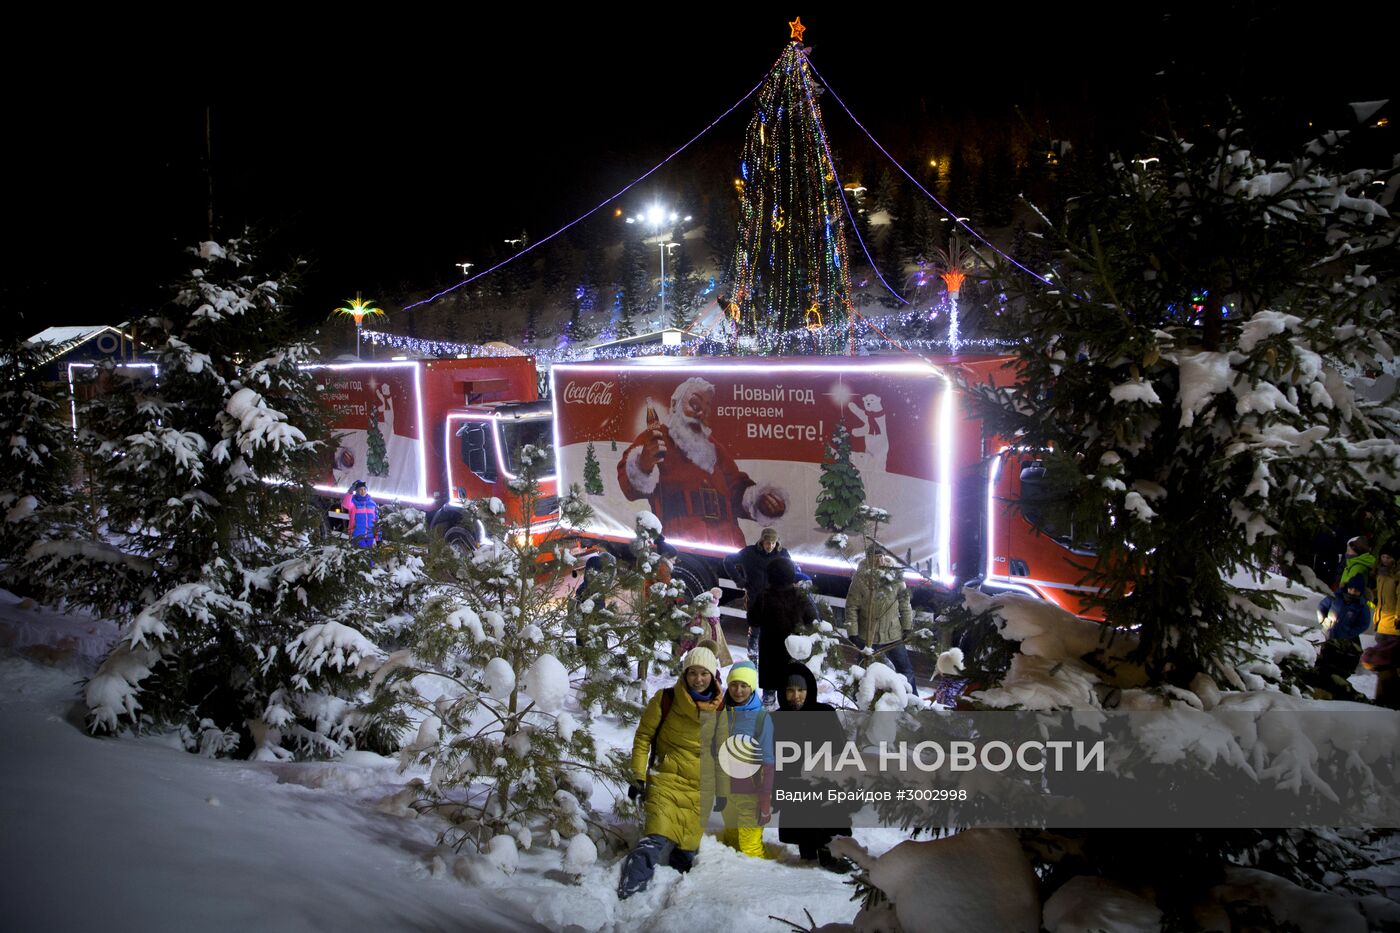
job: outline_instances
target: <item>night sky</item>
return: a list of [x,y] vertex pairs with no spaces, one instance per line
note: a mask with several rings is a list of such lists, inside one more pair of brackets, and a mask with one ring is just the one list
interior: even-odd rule
[[[0,286],[6,326],[30,333],[54,323],[117,322],[159,301],[184,263],[180,250],[206,237],[205,108],[212,118],[214,201],[220,238],[250,223],[272,234],[278,249],[310,260],[301,303],[313,318],[360,290],[368,297],[452,284],[457,261],[481,262],[524,228],[535,240],[571,220],[656,163],[733,104],[761,79],[788,39],[786,21],[801,10],[767,13],[711,7],[700,12],[554,13],[536,7],[516,13],[437,14],[380,21],[325,10],[318,23],[256,22],[85,22],[81,37],[38,29],[7,60],[7,274]],[[1014,105],[1106,144],[1129,137],[1160,114],[1164,91],[1180,106],[1229,95],[1301,113],[1310,106],[1383,96],[1394,89],[1386,53],[1357,54],[1373,37],[1394,36],[1395,14],[1351,4],[1345,28],[1325,33],[1295,25],[1255,5],[1213,8],[1209,18],[1136,9],[1096,14],[1012,13],[1012,7],[967,4],[903,17],[856,6],[839,16],[812,9],[803,19],[814,64],[869,128],[909,164],[930,125],[943,131],[1015,121]],[[617,204],[629,213],[670,192],[687,172],[686,158],[736,159],[751,104],[744,104],[696,149]],[[831,100],[822,104],[837,152],[857,146],[859,131]]]

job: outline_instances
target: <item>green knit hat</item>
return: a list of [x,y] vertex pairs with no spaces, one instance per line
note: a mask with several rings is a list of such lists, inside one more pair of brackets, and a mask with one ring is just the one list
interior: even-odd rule
[[748,684],[753,690],[758,690],[758,672],[756,667],[751,661],[740,661],[732,666],[729,672],[728,679],[731,684],[736,682]]

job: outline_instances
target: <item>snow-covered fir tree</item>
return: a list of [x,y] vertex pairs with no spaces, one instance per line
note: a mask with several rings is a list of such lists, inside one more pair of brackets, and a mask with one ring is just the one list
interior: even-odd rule
[[678,577],[663,581],[662,563],[673,563],[674,558],[665,558],[657,549],[656,540],[662,533],[660,521],[650,512],[641,512],[636,518],[636,536],[631,546],[634,574],[630,581],[635,616],[631,636],[624,641],[626,654],[635,661],[637,680],[643,683],[650,674],[659,673],[669,656],[669,649],[698,611],[698,606],[687,604],[685,587]]
[[71,468],[71,431],[55,387],[45,382],[42,366],[48,354],[46,345],[12,339],[0,344],[0,567],[8,586],[22,585],[25,574],[15,572],[15,561],[23,557],[31,545],[47,535],[54,519],[49,513],[68,500]]
[[[1188,771],[1231,760],[1261,784],[1274,782],[1320,799],[1354,799],[1370,778],[1361,763],[1318,759],[1304,775],[1290,769],[1291,741],[1327,745],[1327,718],[1298,719],[1298,734],[1273,745],[1247,726],[1260,710],[1323,711],[1328,692],[1307,693],[1305,671],[1316,646],[1278,610],[1280,581],[1249,589],[1231,581],[1277,564],[1296,579],[1323,588],[1289,551],[1328,519],[1317,503],[1328,492],[1359,502],[1372,490],[1394,491],[1400,462],[1394,401],[1373,404],[1358,396],[1353,381],[1393,361],[1398,331],[1393,303],[1396,224],[1387,210],[1394,172],[1346,166],[1346,134],[1330,133],[1291,152],[1260,157],[1237,125],[1202,138],[1161,140],[1159,163],[1117,161],[1102,172],[1084,171],[1067,213],[1046,224],[1056,266],[1052,285],[1002,269],[1012,299],[1001,313],[1006,336],[1020,338],[1021,389],[981,389],[990,425],[1038,459],[1079,544],[1094,544],[1102,557],[1085,574],[1108,591],[1103,626],[1013,593],[991,599],[972,592],[956,617],[961,651],[940,656],[939,674],[974,681],[958,705],[1003,709],[1238,710],[1245,724],[1224,751],[1166,738],[1162,759]],[[1024,830],[1021,841],[1046,890],[1059,896],[1074,876],[1091,875],[1109,888],[1143,892],[1164,928],[1189,928],[1192,909],[1237,866],[1255,867],[1323,891],[1368,862],[1365,833],[1328,830],[1184,830],[1174,831]],[[1311,591],[1290,583],[1290,591],[1311,600]]]
[[[387,715],[397,711],[417,727],[400,751],[405,767],[416,763],[430,770],[428,780],[413,783],[419,809],[436,811],[450,824],[442,839],[455,847],[469,843],[480,850],[528,848],[535,844],[562,845],[581,835],[601,843],[610,832],[591,809],[590,798],[595,779],[625,782],[623,757],[597,746],[588,725],[593,712],[577,704],[575,693],[587,670],[604,668],[613,646],[595,638],[596,626],[579,626],[581,616],[595,623],[607,615],[615,586],[596,576],[581,610],[570,597],[579,565],[562,535],[538,542],[498,500],[462,503],[469,520],[479,520],[487,533],[465,560],[452,548],[436,545],[427,563],[433,590],[406,633],[406,646],[388,657],[375,674],[378,695],[375,708]],[[553,458],[531,445],[520,452],[521,474],[511,483],[528,517],[539,495],[538,474]],[[559,500],[565,527],[579,527],[591,513],[578,488]],[[619,693],[617,683],[608,682],[609,694]]]
[[420,560],[386,551],[375,556],[342,542],[320,542],[324,512],[307,493],[327,433],[310,374],[301,368],[314,351],[298,339],[284,303],[295,279],[263,272],[247,239],[200,243],[190,272],[171,302],[142,326],[161,368],[157,381],[119,381],[80,412],[100,525],[97,537],[80,524],[30,549],[25,567],[48,584],[48,593],[126,620],[120,638],[84,689],[92,730],[177,729],[189,748],[208,754],[328,756],[370,740],[375,725],[356,711],[357,692],[367,684],[360,665],[381,654],[372,639],[393,633],[400,601],[411,590]]
[[1370,490],[1400,486],[1400,416],[1393,405],[1359,398],[1352,379],[1393,362],[1400,330],[1394,306],[1396,222],[1379,200],[1393,197],[1393,171],[1349,166],[1346,133],[1328,133],[1293,152],[1255,153],[1243,128],[1230,125],[1200,139],[1162,139],[1158,163],[1119,161],[1097,174],[1046,234],[1057,247],[1053,285],[1004,268],[1002,279],[1014,298],[998,321],[1005,335],[1020,342],[1021,387],[981,391],[990,425],[1061,468],[1065,501],[1101,554],[1090,578],[1106,592],[1109,623],[1140,633],[1138,657],[1156,677],[1184,685],[1203,671],[1223,684],[1242,685],[1239,669],[1251,660],[1240,646],[1257,641],[1274,598],[1226,582],[1237,571],[1260,573],[1279,557],[1291,568],[1290,540],[1306,539],[1329,519],[1316,506],[1325,491],[1358,501]]

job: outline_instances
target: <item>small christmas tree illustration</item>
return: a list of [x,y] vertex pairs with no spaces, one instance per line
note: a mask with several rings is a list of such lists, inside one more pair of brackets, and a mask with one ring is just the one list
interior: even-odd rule
[[586,493],[593,495],[601,495],[604,491],[599,462],[596,456],[594,445],[591,441],[587,446],[584,464],[584,486]]
[[379,425],[378,412],[374,411],[369,415],[368,424],[367,451],[367,470],[371,476],[388,476],[389,466],[385,439]]
[[866,497],[866,491],[860,473],[851,461],[851,440],[849,431],[843,426],[838,426],[833,433],[822,464],[819,482],[821,489],[818,495],[815,517],[820,527],[834,534],[830,546],[845,550],[845,534],[859,531],[866,521],[861,511]]

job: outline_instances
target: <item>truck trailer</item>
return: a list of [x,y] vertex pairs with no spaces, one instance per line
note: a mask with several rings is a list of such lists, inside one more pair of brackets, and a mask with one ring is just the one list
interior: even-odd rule
[[632,539],[637,513],[649,510],[659,518],[667,540],[682,553],[677,572],[691,590],[709,589],[724,577],[722,558],[757,540],[763,527],[774,527],[784,547],[827,595],[841,596],[862,550],[855,539],[837,551],[827,545],[833,534],[815,521],[827,448],[838,425],[852,434],[851,461],[863,480],[866,504],[889,513],[879,532],[882,544],[921,570],[907,579],[927,596],[952,593],[965,584],[1038,596],[1080,615],[1097,616],[1088,599],[1095,591],[1080,581],[1094,554],[1056,517],[1064,513],[1034,451],[1017,450],[987,433],[955,379],[1002,385],[1014,381],[1014,361],[1010,357],[972,356],[927,360],[908,357],[732,358],[656,357],[554,365],[551,375],[556,473],[561,490],[577,485],[586,492],[596,515],[586,533],[615,544]]

